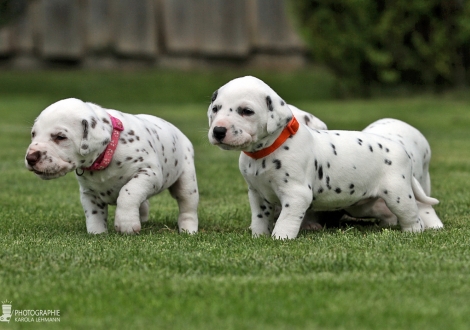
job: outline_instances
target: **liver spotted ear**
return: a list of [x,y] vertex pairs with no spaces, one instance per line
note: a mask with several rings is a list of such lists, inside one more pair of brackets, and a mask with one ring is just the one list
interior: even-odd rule
[[278,97],[277,95],[272,97],[268,95],[266,98],[266,105],[268,110],[267,113],[267,130],[268,134],[272,134],[277,130],[286,126],[288,122],[292,119],[292,112],[283,100]]
[[84,156],[98,151],[101,152],[110,141],[110,134],[105,128],[104,124],[97,118],[94,115],[90,120],[82,119],[81,124],[83,129],[83,133],[82,138],[80,145],[80,155]]

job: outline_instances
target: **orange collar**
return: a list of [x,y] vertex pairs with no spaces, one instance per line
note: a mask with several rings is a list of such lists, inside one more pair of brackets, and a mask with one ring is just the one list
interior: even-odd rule
[[272,145],[266,148],[254,152],[250,152],[242,151],[247,155],[252,158],[256,159],[260,159],[266,157],[277,149],[290,137],[296,134],[299,128],[299,124],[294,115],[291,120],[283,130],[279,136]]

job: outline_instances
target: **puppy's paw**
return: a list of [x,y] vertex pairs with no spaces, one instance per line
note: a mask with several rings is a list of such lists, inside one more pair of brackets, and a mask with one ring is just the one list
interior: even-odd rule
[[141,229],[141,225],[140,222],[135,223],[133,222],[125,222],[123,223],[115,224],[115,230],[120,233],[127,234],[139,234]]

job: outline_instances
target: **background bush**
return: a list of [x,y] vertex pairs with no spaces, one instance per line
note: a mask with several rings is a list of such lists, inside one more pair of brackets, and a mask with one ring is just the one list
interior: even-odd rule
[[468,70],[470,63],[468,42],[470,38],[470,3],[466,1],[452,0],[340,0],[333,1],[322,0],[290,0],[298,26],[308,45],[315,60],[326,64],[338,78],[340,91],[344,93],[370,93],[372,87],[396,86],[401,84],[437,89],[448,87],[465,85],[469,79]]

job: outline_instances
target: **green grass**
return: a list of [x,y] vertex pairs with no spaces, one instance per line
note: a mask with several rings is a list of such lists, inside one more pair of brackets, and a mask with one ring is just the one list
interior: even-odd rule
[[[14,309],[60,309],[60,323],[0,323],[0,329],[130,329],[444,329],[467,329],[470,322],[469,184],[470,180],[470,103],[466,97],[438,96],[371,100],[339,101],[329,100],[328,88],[322,82],[324,73],[306,72],[299,74],[257,74],[275,87],[283,98],[317,115],[333,129],[361,129],[378,118],[395,117],[415,125],[429,138],[433,153],[431,168],[433,195],[442,202],[436,207],[446,229],[413,235],[394,229],[383,230],[373,226],[356,226],[301,233],[297,240],[275,241],[268,238],[252,239],[248,229],[250,215],[245,183],[238,170],[238,154],[219,150],[208,143],[206,112],[210,95],[218,86],[241,74],[231,72],[193,73],[150,72],[133,73],[38,72],[34,73],[2,72],[0,76],[0,260],[0,301],[11,300]],[[108,235],[92,236],[87,234],[76,181],[72,173],[58,180],[42,181],[26,170],[23,161],[33,120],[48,104],[60,98],[76,96],[127,112],[153,114],[173,122],[192,140],[196,150],[197,171],[201,198],[199,212],[201,232],[193,236],[178,234],[176,224],[177,206],[167,192],[152,199],[150,219],[139,236],[122,236],[110,231]]]

